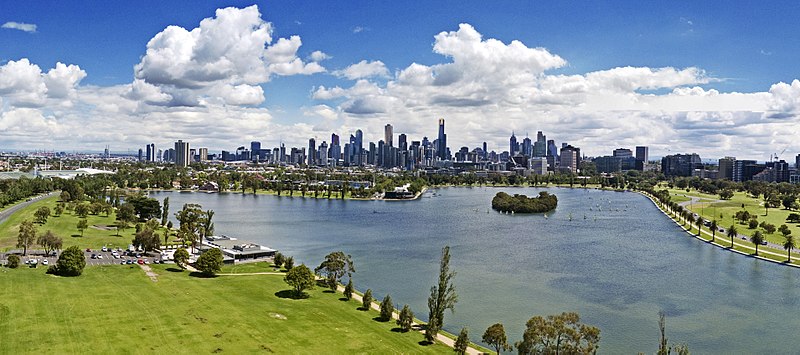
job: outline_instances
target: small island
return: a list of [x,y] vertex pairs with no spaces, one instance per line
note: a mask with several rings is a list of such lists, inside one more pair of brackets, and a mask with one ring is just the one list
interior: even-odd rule
[[515,194],[512,196],[504,192],[498,192],[492,200],[492,208],[501,212],[526,213],[541,213],[556,209],[558,200],[557,197],[546,192],[540,192],[538,197],[534,197],[530,198],[525,195]]

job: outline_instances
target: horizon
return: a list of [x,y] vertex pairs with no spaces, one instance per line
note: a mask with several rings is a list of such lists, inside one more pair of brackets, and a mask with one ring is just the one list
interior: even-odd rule
[[15,151],[102,151],[105,146],[121,145],[134,152],[148,143],[186,140],[211,151],[231,150],[255,140],[270,148],[282,141],[289,146],[306,147],[309,137],[327,141],[332,132],[344,137],[361,128],[365,141],[378,141],[387,122],[411,140],[436,137],[437,119],[445,117],[450,150],[463,146],[474,148],[486,140],[490,150],[503,152],[511,132],[543,132],[551,139],[581,147],[586,156],[604,156],[619,147],[648,146],[653,157],[679,152],[764,161],[784,149],[790,157],[800,153],[800,143],[792,139],[798,132],[800,98],[799,63],[795,60],[800,44],[782,42],[800,29],[793,20],[800,11],[795,3],[777,3],[743,13],[729,4],[658,4],[468,3],[455,9],[443,4],[409,5],[365,3],[294,4],[287,2],[184,2],[161,4],[101,3],[88,8],[69,4],[12,4],[0,17],[0,127],[5,133],[0,145]]

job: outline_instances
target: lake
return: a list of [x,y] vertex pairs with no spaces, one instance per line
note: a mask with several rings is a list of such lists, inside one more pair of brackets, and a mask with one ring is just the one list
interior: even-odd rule
[[[407,303],[419,318],[427,319],[427,297],[438,276],[438,265],[442,246],[451,246],[451,269],[457,272],[455,284],[459,299],[454,312],[445,314],[445,329],[455,334],[465,325],[476,342],[491,323],[502,322],[512,343],[521,339],[526,322],[531,316],[577,311],[584,322],[601,328],[600,353],[654,353],[659,346],[658,311],[663,309],[667,316],[667,337],[671,343],[687,343],[692,353],[799,353],[794,337],[800,322],[796,317],[800,300],[800,270],[728,252],[689,236],[657,209],[646,197],[635,193],[561,188],[434,188],[417,201],[352,201],[258,195],[157,192],[150,195],[157,199],[170,196],[171,215],[185,203],[200,203],[204,209],[213,209],[217,233],[257,242],[279,250],[314,269],[330,251],[340,250],[352,255],[356,268],[353,284],[362,292],[371,287],[378,301],[389,292],[397,308]],[[500,214],[490,209],[492,197],[499,191],[533,196],[544,190],[558,196],[558,209],[547,214],[517,215]]]

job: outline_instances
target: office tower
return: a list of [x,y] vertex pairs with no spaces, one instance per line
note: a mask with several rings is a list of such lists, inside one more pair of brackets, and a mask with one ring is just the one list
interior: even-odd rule
[[[319,164],[324,166],[328,166],[328,146],[327,144],[324,140],[323,142],[319,147],[318,153],[319,159]],[[337,163],[334,161],[333,166]],[[311,156],[311,154],[308,155]]]
[[646,146],[636,146],[636,156],[635,154],[636,162],[636,169],[642,171],[647,163],[649,159],[649,148]]
[[175,161],[176,167],[187,167],[190,161],[189,150],[189,143],[178,140],[175,144]]
[[735,157],[726,157],[718,159],[718,179],[733,180],[734,167],[736,159]]
[[795,169],[800,170],[800,154],[798,154],[797,156],[796,154],[795,165]]
[[204,162],[208,160],[208,148],[199,148],[198,151],[198,159],[200,162]]
[[355,161],[354,161],[356,165],[360,166],[365,165],[362,158],[363,146],[363,133],[359,128],[355,133],[355,145],[353,148],[355,152]]
[[580,150],[570,145],[566,145],[560,149],[560,160],[559,169],[566,172],[572,173],[576,173],[579,166],[580,158]]
[[153,143],[146,145],[146,160],[149,162],[155,162],[157,159],[156,151],[154,143]]
[[447,160],[448,157],[447,152],[447,146],[445,130],[445,122],[444,118],[440,118],[439,121],[438,143],[435,147],[437,156],[442,160]]
[[158,149],[156,156],[156,161],[164,160],[163,159],[163,154],[161,149]]
[[402,151],[404,151],[408,149],[407,136],[406,134],[400,134],[398,137],[398,148]]
[[484,141],[482,145],[483,153],[483,159],[486,160],[488,155],[487,148],[487,143]]
[[310,166],[314,166],[316,163],[315,159],[316,151],[316,143],[314,138],[310,138],[309,140],[308,157],[307,165]]
[[533,156],[538,157],[547,157],[547,149],[548,149],[546,137],[541,131],[537,131],[537,139],[533,146]]
[[509,141],[509,145],[510,147],[509,152],[509,156],[513,157],[516,153],[518,150],[518,143],[513,131]]
[[521,151],[524,156],[531,157],[533,154],[533,147],[531,139],[526,136],[527,137],[523,139],[522,147]]
[[386,124],[385,129],[385,134],[384,141],[385,145],[389,146],[393,146],[393,128],[391,124]]
[[692,172],[696,169],[702,169],[702,165],[701,160],[698,154],[694,153],[690,154],[681,154],[669,155],[662,158],[662,172],[666,177],[677,176],[683,176],[685,177],[692,176]]
[[138,151],[138,160],[140,163],[143,159],[143,150],[140,148]]
[[196,155],[196,149],[190,149],[190,155],[189,153],[190,161],[196,161],[195,157]]
[[286,162],[286,149],[284,143],[282,143],[280,144],[279,153],[279,162]]
[[613,156],[622,158],[633,157],[633,153],[630,149],[622,148],[618,148],[613,151]]
[[257,141],[252,141],[250,144],[250,150],[251,160],[255,161],[259,160],[259,156],[261,149],[261,143]]

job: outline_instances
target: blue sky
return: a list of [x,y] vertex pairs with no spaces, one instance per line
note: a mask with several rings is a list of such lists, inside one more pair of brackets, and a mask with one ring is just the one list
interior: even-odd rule
[[[303,42],[293,55],[309,64],[312,51],[324,52],[328,58],[318,61],[323,70],[309,70],[305,73],[274,74],[255,84],[263,88],[263,99],[239,105],[244,110],[259,109],[269,123],[242,120],[241,142],[258,139],[269,145],[282,140],[301,147],[309,135],[325,137],[325,130],[346,134],[354,128],[363,128],[368,138],[378,138],[383,122],[393,123],[411,135],[434,135],[437,115],[452,119],[454,128],[471,127],[462,135],[456,130],[450,134],[453,144],[475,146],[483,139],[501,150],[507,139],[504,131],[544,131],[558,140],[593,146],[587,150],[598,156],[615,145],[650,144],[655,152],[687,149],[722,156],[737,136],[751,131],[753,144],[793,144],[789,138],[780,138],[780,131],[793,124],[797,93],[791,85],[800,72],[797,14],[800,10],[797,2],[774,2],[757,8],[750,2],[575,2],[571,1],[483,2],[472,1],[426,2],[355,1],[337,2],[243,2],[194,1],[18,2],[0,4],[0,23],[36,24],[35,33],[13,28],[0,28],[0,65],[26,58],[45,73],[59,62],[78,66],[86,75],[74,85],[77,94],[70,96],[71,103],[43,101],[22,104],[13,88],[0,89],[7,126],[34,107],[43,116],[43,126],[82,124],[101,113],[84,108],[98,106],[86,97],[130,85],[135,78],[134,67],[144,59],[148,41],[172,24],[191,31],[220,8],[257,6],[262,20],[271,25],[271,42],[297,35]],[[504,104],[509,100],[483,97],[471,117],[464,107],[431,103],[418,106],[412,98],[389,88],[400,78],[396,75],[416,62],[437,71],[437,66],[452,63],[459,54],[435,52],[436,34],[458,31],[460,24],[469,24],[484,40],[495,39],[507,45],[516,40],[531,49],[540,47],[565,63],[546,66],[518,89],[541,86],[542,74],[553,78],[590,75],[622,67],[683,70],[695,67],[700,73],[691,80],[668,80],[651,85],[634,85],[629,95],[658,95],[659,104],[596,106],[592,102],[615,101],[611,99],[562,100],[558,97],[548,98],[548,106],[527,104],[523,107]],[[167,142],[177,136],[153,131],[150,138],[122,131],[110,136],[100,131],[75,139],[54,128],[51,139],[55,143],[26,141],[25,131],[1,144],[2,148],[94,147],[112,143],[136,148],[150,140]],[[381,61],[388,74],[351,79],[335,72],[361,61]],[[712,90],[720,94],[747,93],[746,97],[720,97],[708,104],[668,97],[677,88],[701,88],[701,96]],[[200,132],[193,140],[216,149],[233,148],[221,145],[232,137]],[[139,107],[122,115],[132,124],[156,116],[156,110]],[[645,134],[645,118],[665,124],[665,137]],[[386,104],[375,110],[355,110],[357,105],[375,99]],[[172,120],[188,113],[172,109],[157,113],[161,119]],[[343,89],[344,95],[315,95],[321,87]],[[716,147],[698,147],[692,142],[710,135]],[[373,85],[367,95],[355,89],[359,78]],[[559,131],[564,122],[579,122],[583,130]],[[623,130],[611,121],[625,121],[641,128]],[[337,115],[321,117],[310,112],[326,108]],[[520,117],[506,119],[504,112],[524,112]],[[423,113],[430,117],[417,121],[405,117]],[[728,108],[725,102],[748,102],[752,105],[734,105]],[[462,94],[472,98],[487,88]],[[771,88],[782,81],[789,88]],[[198,97],[212,99],[208,90]],[[151,83],[145,72],[139,79]],[[73,112],[60,112],[69,104]],[[764,123],[756,130],[745,128]],[[685,129],[696,132],[687,138]],[[555,109],[551,100],[561,103]]]

